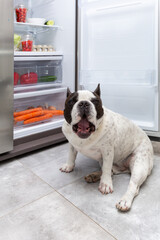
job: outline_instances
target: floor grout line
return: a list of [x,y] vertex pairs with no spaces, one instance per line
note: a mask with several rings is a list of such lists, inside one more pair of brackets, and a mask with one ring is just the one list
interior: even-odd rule
[[0,220],[1,219],[5,217],[10,214],[14,213],[14,212],[19,210],[26,206],[31,204],[49,195],[55,192],[55,191],[52,190],[51,192],[47,193],[47,194],[40,197],[30,202],[25,204],[22,206],[18,208],[16,208],[13,210],[7,213],[2,216],[0,216]]
[[[82,177],[74,181],[73,182],[66,185],[62,187],[57,190],[50,185],[50,184],[45,181],[39,176],[35,173],[34,173],[32,169],[31,169],[27,166],[22,163],[18,160],[16,161],[19,161],[21,163],[24,168],[29,170],[42,181],[52,188],[55,192],[68,202],[79,211],[89,219],[93,222],[104,231],[111,236],[116,240],[118,240],[115,237],[98,223],[89,216],[79,208],[71,202],[66,198],[65,197],[65,196],[60,193],[59,190],[73,183],[74,183],[82,178],[84,177]],[[53,191],[52,193],[54,193]]]

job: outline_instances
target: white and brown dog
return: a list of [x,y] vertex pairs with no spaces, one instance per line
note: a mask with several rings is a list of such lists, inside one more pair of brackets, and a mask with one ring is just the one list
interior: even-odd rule
[[104,107],[100,98],[100,88],[99,84],[94,93],[86,90],[71,93],[68,88],[64,114],[65,119],[62,130],[68,140],[70,145],[68,161],[59,169],[63,172],[70,172],[74,169],[77,152],[80,152],[88,157],[99,161],[102,171],[98,172],[92,173],[85,178],[87,182],[94,182],[100,180],[99,191],[104,194],[113,193],[112,177],[111,179],[112,172],[115,174],[123,172],[131,172],[131,177],[127,191],[121,199],[116,205],[117,208],[122,211],[130,210],[133,199],[137,194],[138,196],[139,188],[150,174],[153,167],[153,149],[150,141],[145,132],[143,131],[131,121],[119,114],[112,112]]

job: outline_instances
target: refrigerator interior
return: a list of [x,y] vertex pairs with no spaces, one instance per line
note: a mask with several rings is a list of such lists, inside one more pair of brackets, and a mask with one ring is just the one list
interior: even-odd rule
[[105,0],[95,1],[83,0],[79,2],[79,12],[80,16],[79,31],[79,80],[81,87],[93,91],[99,82],[101,85],[102,97],[104,105],[110,109],[126,116],[131,119],[145,130],[158,131],[158,44],[158,1],[154,0],[136,1],[121,0],[117,1]]
[[56,25],[60,26],[60,28],[53,30],[46,30],[41,32],[42,28],[34,37],[34,44],[48,45],[52,45],[58,54],[59,56],[59,52],[63,54],[62,70],[63,78],[63,84],[70,87],[73,91],[75,88],[75,33],[76,23],[75,19],[76,19],[75,13],[76,5],[76,1],[72,0],[67,1],[63,0],[45,0],[47,1],[39,0],[15,0],[15,7],[19,3],[23,3],[28,9],[28,17],[39,18],[44,18],[47,20],[53,19]]
[[[14,87],[14,112],[21,111],[34,107],[40,106],[44,109],[53,106],[58,110],[63,110],[66,96],[66,86],[69,86],[71,90],[75,90],[75,1],[71,0],[67,2],[64,0],[53,0],[55,1],[48,0],[44,1],[30,0],[15,0],[13,5],[24,4],[27,9],[27,17],[38,18],[44,18],[47,20],[54,20],[55,23],[53,27],[41,26],[34,26],[21,23],[16,23],[16,18],[14,26],[15,33],[21,35],[29,33],[33,35],[33,45],[52,45],[55,51],[51,52],[29,52],[15,51],[14,60],[14,69],[17,79],[16,85]],[[48,120],[24,126],[23,122],[16,122],[14,129],[14,139],[18,139],[24,137],[34,134],[54,129],[62,126],[63,120],[63,116],[55,116]]]

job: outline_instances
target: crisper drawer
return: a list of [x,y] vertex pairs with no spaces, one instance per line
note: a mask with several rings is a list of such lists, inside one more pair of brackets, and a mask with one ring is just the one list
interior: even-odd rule
[[64,104],[66,96],[66,90],[65,86],[60,88],[53,88],[45,90],[35,91],[29,92],[31,91],[14,94],[14,139],[22,138],[23,137],[42,132],[57,128],[62,126],[63,120],[63,116]]
[[62,56],[45,56],[41,57],[15,57],[14,60],[14,81],[15,91],[17,87],[30,86],[36,85],[37,87],[41,85],[41,86],[45,84],[45,85],[49,84],[50,85],[60,85],[62,82]]

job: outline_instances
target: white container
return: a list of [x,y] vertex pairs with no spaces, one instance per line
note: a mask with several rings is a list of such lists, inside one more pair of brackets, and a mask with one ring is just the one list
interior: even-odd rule
[[28,17],[27,22],[35,25],[44,25],[46,21],[46,19],[44,18],[29,18]]

